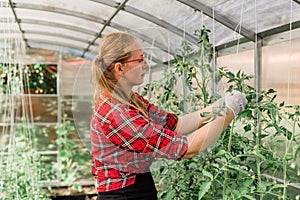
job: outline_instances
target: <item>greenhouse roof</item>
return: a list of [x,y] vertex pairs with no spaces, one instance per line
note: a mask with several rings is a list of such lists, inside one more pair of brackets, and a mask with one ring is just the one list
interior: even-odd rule
[[94,56],[97,52],[97,46],[104,35],[114,31],[127,31],[133,33],[141,40],[146,52],[151,52],[151,56],[154,63],[164,62],[168,61],[179,47],[184,38],[193,44],[197,45],[197,38],[194,34],[195,29],[199,29],[204,26],[211,30],[210,39],[217,50],[229,47],[238,43],[254,41],[279,33],[300,28],[300,0],[245,0],[241,1],[227,0],[212,1],[208,0],[85,0],[0,0],[0,38],[5,38],[9,33],[3,31],[6,21],[12,21],[11,32],[20,32],[27,47],[33,48],[56,49],[64,49],[85,57]]

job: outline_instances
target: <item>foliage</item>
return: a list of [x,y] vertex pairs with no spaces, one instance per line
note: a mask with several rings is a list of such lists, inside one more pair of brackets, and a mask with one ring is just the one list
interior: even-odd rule
[[26,81],[27,79],[23,79],[25,80],[25,88],[23,89],[30,89],[31,93],[40,94],[56,94],[57,92],[57,66],[53,65],[43,64],[33,64],[25,66],[24,73],[28,76],[28,84]]
[[[41,128],[37,125],[33,124],[24,106],[24,98],[22,95],[26,87],[39,91],[34,93],[56,93],[56,70],[47,65],[32,65],[24,67],[13,64],[0,64],[0,100],[2,104],[0,108],[1,118],[5,121],[6,125],[1,128],[3,139],[6,143],[4,148],[0,147],[0,170],[1,174],[0,183],[0,199],[31,199],[49,199],[48,195],[51,190],[52,182],[57,180],[71,186],[71,189],[81,190],[81,185],[73,183],[81,178],[86,178],[90,173],[90,154],[80,141],[76,142],[75,126],[70,122],[72,121],[64,116],[61,122],[57,123],[55,132],[57,136],[56,140],[50,142],[46,140],[51,130],[47,128]],[[29,80],[30,84],[26,81],[26,77],[32,77]],[[59,155],[51,153],[59,151]],[[54,70],[46,75],[48,70]],[[22,104],[17,102],[22,101]],[[48,184],[45,187],[44,183]]]
[[[199,46],[195,48],[185,40],[182,44],[182,48],[175,57],[173,66],[167,70],[162,79],[146,85],[143,95],[151,94],[153,102],[171,112],[182,114],[208,106],[225,93],[219,91],[221,80],[226,80],[228,85],[226,91],[237,90],[245,93],[249,102],[246,109],[240,113],[237,117],[223,133],[216,143],[205,152],[191,159],[184,159],[178,162],[162,161],[167,164],[153,173],[160,189],[159,199],[255,199],[259,197],[263,199],[292,199],[296,195],[287,192],[290,182],[299,183],[299,171],[295,170],[297,166],[296,159],[300,153],[299,147],[300,135],[295,133],[300,127],[299,118],[300,111],[299,106],[285,106],[283,102],[279,104],[275,102],[276,92],[272,89],[258,93],[253,87],[247,84],[254,77],[240,71],[235,74],[226,68],[214,69],[212,62],[212,53],[208,35],[209,31],[205,27],[195,32],[199,40]],[[281,178],[285,183],[276,182],[272,177]]]
[[72,124],[70,118],[69,120],[65,114],[62,119],[62,123],[58,123],[56,126],[57,140],[56,138],[55,143],[59,151],[59,158],[61,161],[61,163],[56,163],[58,162],[53,163],[53,170],[61,172],[61,180],[65,183],[72,185],[72,189],[81,190],[81,184],[74,184],[74,182],[86,175],[86,173],[90,171],[90,162],[91,158],[89,153],[87,149],[83,145],[81,142],[75,140],[74,136],[75,126]]
[[0,111],[1,121],[4,122],[1,128],[2,133],[1,137],[0,158],[0,171],[1,175],[0,182],[0,199],[8,200],[15,199],[22,199],[26,200],[37,199],[49,199],[41,182],[45,177],[45,171],[40,160],[41,156],[39,153],[34,140],[33,141],[34,135],[33,127],[24,116],[16,119],[16,117],[20,112],[20,108],[18,102],[23,91],[22,71],[23,67],[17,64],[2,63],[0,66],[0,98],[1,104]]
[[19,91],[21,88],[26,91],[29,90],[30,93],[41,94],[57,94],[57,66],[53,65],[43,64],[31,64],[20,66],[12,64],[8,64],[2,63],[0,66],[0,86],[1,84],[0,93],[3,94],[9,93],[12,94],[18,94],[23,93],[23,91]]
[[23,92],[21,91],[23,82],[22,81],[22,76],[20,73],[21,70],[22,72],[22,66],[18,65],[11,64],[5,63],[0,63],[0,94],[20,94]]
[[[46,138],[37,138],[34,132],[42,131],[25,122],[16,128],[14,143],[14,148],[1,149],[1,152],[8,152],[1,159],[0,171],[2,175],[0,181],[0,199],[6,200],[15,199],[22,199],[26,200],[39,199],[49,199],[48,195],[50,194],[52,185],[49,185],[49,181],[59,178],[61,182],[70,185],[70,189],[81,191],[82,186],[78,183],[75,182],[81,178],[85,178],[90,170],[90,157],[89,152],[71,137],[74,133],[75,128],[71,121],[64,116],[62,123],[57,123],[56,128],[57,138],[54,142],[49,144],[48,147],[53,150],[59,150],[59,155],[58,155],[60,162],[57,162],[57,158],[49,159],[49,155],[41,155],[39,147],[42,145],[38,144]],[[42,183],[44,182],[48,183],[48,188]],[[60,177],[56,177],[59,173]]]
[[[16,126],[14,130],[14,140],[12,140],[12,144],[8,145],[5,149],[1,149],[1,152],[4,153],[1,157],[0,174],[1,172],[0,187],[0,199],[7,200],[16,199],[20,199],[29,200],[36,199],[43,200],[50,199],[46,194],[46,190],[43,186],[40,181],[44,179],[45,170],[41,164],[40,159],[41,157],[37,150],[34,146],[30,139],[33,134],[30,125],[24,121],[20,125]],[[11,145],[11,149],[7,147]]]

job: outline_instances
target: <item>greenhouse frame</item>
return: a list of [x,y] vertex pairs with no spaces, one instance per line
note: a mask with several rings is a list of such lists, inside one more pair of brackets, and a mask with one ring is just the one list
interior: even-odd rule
[[95,86],[91,82],[93,61],[99,53],[98,47],[104,37],[113,32],[126,32],[135,36],[140,42],[149,65],[143,84],[135,88],[136,92],[165,110],[179,115],[183,115],[212,104],[217,96],[222,97],[227,91],[238,90],[247,94],[248,105],[229,126],[215,143],[204,152],[191,159],[184,159],[177,162],[162,159],[153,164],[151,171],[158,191],[158,199],[300,199],[300,0],[220,0],[216,1],[202,0],[51,0],[0,0],[0,99],[1,103],[0,124],[0,168],[1,172],[0,185],[0,199],[96,199],[97,193],[94,178],[90,172],[92,161],[90,154],[90,122],[93,111]]

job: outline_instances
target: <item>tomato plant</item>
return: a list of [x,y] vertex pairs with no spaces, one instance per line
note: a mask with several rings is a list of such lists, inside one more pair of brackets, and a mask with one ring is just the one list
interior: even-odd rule
[[[300,134],[296,132],[300,127],[299,119],[300,115],[300,109],[298,105],[288,106],[283,103],[276,103],[276,91],[270,89],[266,91],[258,92],[250,85],[254,75],[249,75],[240,71],[235,74],[226,68],[215,69],[212,64],[213,55],[212,46],[209,41],[209,30],[204,27],[194,32],[199,40],[199,46],[195,47],[186,41],[182,42],[182,47],[175,56],[173,64],[160,80],[147,84],[142,95],[151,94],[151,101],[171,112],[181,115],[207,106],[214,102],[228,91],[237,90],[244,92],[249,102],[245,110],[238,115],[213,146],[206,151],[191,159],[184,159],[178,162],[164,160],[160,161],[164,165],[159,165],[158,169],[153,171],[159,190],[159,199],[249,199],[296,199],[297,192],[291,192],[293,183],[299,183],[299,167],[296,160],[300,153]],[[227,81],[228,88],[222,89],[222,81]]]

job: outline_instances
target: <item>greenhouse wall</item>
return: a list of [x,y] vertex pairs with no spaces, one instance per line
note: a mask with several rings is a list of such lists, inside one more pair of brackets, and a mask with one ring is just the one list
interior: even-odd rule
[[[294,39],[290,41],[286,41],[274,44],[263,46],[262,51],[262,89],[266,90],[272,88],[277,91],[278,97],[276,101],[279,102],[284,101],[288,104],[299,104],[300,102],[300,39]],[[221,56],[217,58],[217,64],[219,68],[225,66],[235,72],[242,69],[245,73],[254,74],[254,50],[243,51],[239,52],[237,49],[237,52],[229,55]]]

